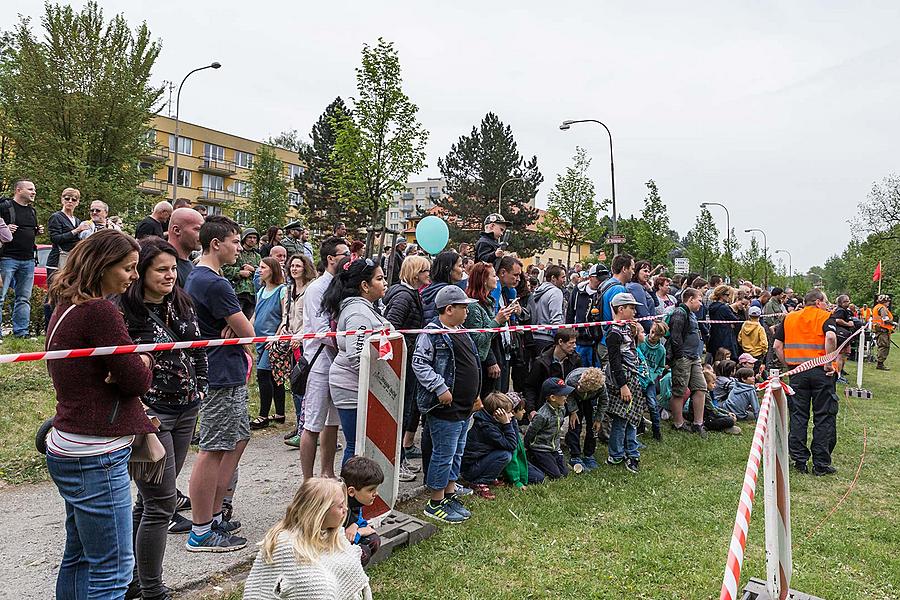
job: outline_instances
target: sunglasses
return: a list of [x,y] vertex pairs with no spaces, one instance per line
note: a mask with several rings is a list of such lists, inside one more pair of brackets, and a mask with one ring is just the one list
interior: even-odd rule
[[[359,258],[356,260],[365,260],[366,267],[372,268],[376,267],[376,263],[372,259],[368,258],[363,259]],[[348,261],[344,264],[343,268],[345,271],[349,270],[350,265],[356,261]]]
[[336,253],[329,255],[332,256],[336,257],[340,256],[344,256],[347,257],[351,255],[351,252],[348,250],[343,253]]
[[99,213],[103,212],[103,209],[91,208],[90,211],[90,213]]
[[65,196],[62,198],[64,201],[79,202],[79,198],[75,197],[67,196]]
[[424,269],[419,271],[419,274],[428,273],[430,273],[430,269]]

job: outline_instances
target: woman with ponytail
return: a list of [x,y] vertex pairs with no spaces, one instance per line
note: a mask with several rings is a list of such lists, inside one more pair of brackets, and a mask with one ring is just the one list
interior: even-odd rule
[[385,275],[380,266],[369,258],[361,258],[340,264],[323,297],[322,309],[332,315],[336,322],[336,331],[360,331],[361,333],[336,337],[338,352],[329,370],[329,381],[332,400],[339,413],[341,424],[345,437],[345,447],[342,459],[342,466],[355,452],[357,407],[360,355],[365,349],[371,333],[362,333],[368,330],[381,330],[392,327],[390,322],[381,315],[375,305],[384,295],[387,287]]

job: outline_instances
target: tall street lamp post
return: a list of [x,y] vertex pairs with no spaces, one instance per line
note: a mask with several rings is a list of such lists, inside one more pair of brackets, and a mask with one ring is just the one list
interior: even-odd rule
[[788,255],[789,264],[788,275],[788,287],[792,287],[792,276],[793,278],[792,269],[792,256],[790,252],[786,250],[775,250],[775,253],[783,253]]
[[498,194],[498,214],[502,214],[502,207],[501,209],[502,201],[502,191],[504,186],[508,183],[514,181],[520,181],[525,182],[525,179],[521,177],[512,177],[503,182],[500,187]]
[[218,62],[214,62],[208,65],[194,69],[185,76],[179,85],[176,100],[175,134],[174,135],[175,139],[173,177],[173,201],[177,199],[178,185],[178,168],[179,146],[179,126],[180,96],[182,87],[187,79],[194,73],[210,68],[215,69],[219,69],[222,65]]
[[724,208],[726,215],[726,228],[727,232],[726,239],[727,252],[729,260],[728,261],[728,269],[729,283],[733,276],[733,260],[731,239],[730,216],[727,206],[721,203],[715,202],[705,202],[700,204],[700,208],[706,208],[709,206],[718,206]]
[[569,130],[572,124],[589,122],[601,125],[606,131],[609,137],[610,159],[611,190],[612,210],[612,237],[614,238],[613,249],[614,255],[618,255],[617,230],[617,210],[615,190],[614,160],[613,155],[613,142],[611,133],[609,129],[605,124],[598,120],[592,119],[582,119],[580,120],[564,120],[560,126],[560,130]]
[[755,228],[745,229],[745,233],[758,232],[762,234],[764,241],[764,286],[767,290],[768,286],[768,258],[767,249],[768,249],[766,233],[761,229]]

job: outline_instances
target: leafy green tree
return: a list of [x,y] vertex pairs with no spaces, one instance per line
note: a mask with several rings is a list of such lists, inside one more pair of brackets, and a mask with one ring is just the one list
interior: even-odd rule
[[284,167],[282,161],[278,159],[273,149],[268,146],[260,146],[255,157],[249,178],[249,182],[251,186],[249,209],[250,220],[260,232],[264,232],[270,226],[282,224],[289,207],[288,194],[288,185],[284,177]]
[[691,270],[700,273],[706,277],[716,264],[720,257],[719,248],[719,233],[711,214],[709,210],[704,207],[698,216],[693,227],[686,237],[685,242],[685,253],[689,261]]
[[650,261],[652,266],[659,264],[670,265],[669,253],[677,246],[670,234],[670,219],[668,214],[667,207],[660,197],[657,185],[652,179],[645,184],[648,189],[644,207],[641,212],[641,217],[634,232],[635,239],[634,250],[638,259]]
[[343,100],[338,96],[326,108],[312,128],[310,134],[310,143],[302,143],[299,150],[299,159],[304,168],[294,183],[301,197],[301,211],[308,224],[320,237],[331,232],[333,225],[339,221],[344,221],[350,227],[355,229],[363,225],[359,213],[344,202],[339,202],[339,193],[332,185],[330,175],[334,168],[332,159],[336,138],[336,133],[333,124],[346,118],[349,112]]
[[392,43],[379,39],[376,46],[363,45],[361,67],[357,68],[357,97],[353,99],[353,112],[333,120],[332,125],[336,132],[335,144],[331,154],[332,164],[329,174],[330,185],[338,192],[340,198],[359,210],[365,218],[365,225],[375,228],[383,225],[385,213],[393,193],[404,190],[409,177],[425,168],[425,149],[428,133],[417,119],[418,108],[401,89],[401,71],[398,53]]
[[58,208],[59,191],[68,186],[80,188],[83,198],[102,200],[130,223],[146,215],[146,203],[136,186],[146,178],[139,168],[139,161],[150,149],[150,119],[161,97],[163,88],[150,85],[151,71],[161,49],[144,23],[131,31],[122,14],[107,21],[97,3],[90,0],[78,13],[71,6],[46,4],[40,21],[45,34],[39,38],[32,32],[29,18],[23,18],[4,35],[3,53],[0,57],[0,114],[6,116],[0,122],[9,147],[2,163],[3,179],[7,182],[24,175],[32,179],[38,189],[37,211],[45,216]]
[[874,183],[866,201],[859,204],[859,216],[858,221],[866,232],[876,234],[883,238],[896,239],[900,234],[900,176],[892,174],[883,179],[881,183]]
[[763,281],[766,268],[766,260],[763,255],[763,251],[758,242],[756,236],[752,236],[747,248],[741,255],[740,260],[741,273],[745,279],[748,279],[756,285],[761,285]]
[[571,266],[572,247],[595,240],[599,232],[598,221],[598,211],[606,209],[607,203],[595,201],[595,192],[593,182],[586,174],[591,162],[584,149],[577,146],[573,165],[567,168],[565,174],[558,174],[556,185],[549,195],[548,208],[538,226],[538,231],[546,236],[559,242],[567,248],[567,266]]
[[538,168],[536,155],[526,161],[519,152],[510,126],[506,125],[493,113],[489,112],[468,136],[461,136],[445,157],[438,160],[438,165],[447,183],[447,194],[436,203],[447,214],[451,237],[454,242],[474,242],[483,230],[483,221],[488,214],[497,212],[500,188],[505,183],[500,211],[512,224],[509,228],[510,235],[509,248],[523,257],[541,253],[548,245],[547,237],[533,229],[540,213],[528,203],[535,197],[543,178]]
[[736,236],[735,229],[731,228],[730,236],[727,235],[723,243],[723,251],[719,262],[721,270],[728,276],[729,280],[733,281],[741,275],[738,259],[740,255],[741,246]]
[[264,143],[280,148],[298,153],[302,151],[304,144],[297,130],[289,130],[287,131],[283,131],[275,136],[270,136]]

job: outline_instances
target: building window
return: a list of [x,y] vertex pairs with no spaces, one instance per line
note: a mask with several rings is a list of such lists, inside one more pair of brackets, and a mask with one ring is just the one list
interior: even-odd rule
[[293,181],[295,177],[303,173],[303,167],[299,166],[300,165],[287,164],[287,170],[288,178]]
[[[191,171],[184,169],[179,168],[179,178],[178,185],[182,187],[191,187]],[[174,168],[170,166],[167,170],[167,181],[170,185],[174,183],[173,172]]]
[[221,176],[207,174],[203,174],[202,179],[202,188],[205,190],[215,190],[220,191],[224,190],[224,178]]
[[210,205],[206,205],[207,209],[208,215],[222,215],[223,213],[222,208],[215,204]]
[[[179,146],[178,153],[184,155],[192,155],[192,139],[181,136],[179,136]],[[169,134],[169,143],[168,143],[170,152],[175,152],[175,135]]]
[[220,161],[224,161],[225,153],[225,148],[214,144],[204,143],[204,158],[214,159]]
[[430,187],[430,193],[433,194],[437,194],[438,192],[438,188],[437,186],[434,186]]
[[250,153],[239,151],[235,151],[235,162],[237,166],[248,169],[252,169],[253,163],[254,155]]
[[250,183],[245,181],[235,180],[233,184],[233,191],[237,196],[246,197],[250,197],[252,191],[252,187]]
[[138,168],[141,173],[148,179],[154,179],[155,174],[157,169],[156,165],[146,162],[139,162]]
[[301,202],[301,197],[298,191],[288,191],[288,197],[289,201],[292,206],[299,206]]
[[396,221],[399,220],[399,212],[393,211],[391,213],[391,219],[392,221]]
[[424,197],[426,188],[424,187],[417,187],[416,190],[416,195],[420,197]]
[[235,219],[242,227],[246,227],[249,223],[249,213],[244,210],[235,210]]
[[155,129],[150,129],[147,133],[147,139],[150,144],[155,148],[156,146],[157,133]]

